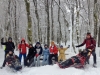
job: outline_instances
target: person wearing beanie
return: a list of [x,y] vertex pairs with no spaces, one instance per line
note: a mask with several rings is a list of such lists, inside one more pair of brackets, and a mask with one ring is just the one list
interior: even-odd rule
[[[28,68],[31,64],[31,62],[34,62],[34,57],[36,54],[37,53],[35,49],[31,43],[29,46],[30,47],[28,51],[28,54],[25,60],[25,66],[28,66]],[[32,66],[33,66],[33,65],[32,64]]]
[[49,48],[47,44],[45,44],[44,47],[42,54],[43,56],[43,66],[46,65],[50,64],[49,63]]
[[22,38],[21,42],[18,46],[19,51],[19,55],[20,63],[22,59],[22,55],[24,58],[24,67],[25,65],[25,61],[27,52],[27,48],[29,48],[29,45],[26,43],[24,38]]
[[64,49],[62,44],[59,49],[58,47],[59,54],[58,59],[59,63],[61,61],[65,61],[66,60],[65,57],[65,51],[71,46],[69,46],[65,48]]
[[40,65],[40,58],[42,54],[43,49],[40,43],[41,42],[37,42],[35,46],[35,49],[37,53],[36,54],[34,58],[34,65],[36,65],[36,59],[37,61],[37,67],[41,66]]
[[[12,39],[13,38],[9,37],[7,42],[4,42],[4,38],[1,39],[1,44],[4,45],[5,45],[5,57],[6,59],[6,55],[9,53],[10,49],[13,53],[14,52],[15,46],[13,42],[12,43]],[[1,69],[4,67],[5,67],[6,61],[5,63],[5,58],[2,66]]]
[[49,55],[49,65],[52,65],[52,57],[55,57],[55,62],[58,62],[58,49],[55,44],[53,40],[51,43],[51,45],[49,49],[50,54]]
[[86,45],[86,49],[91,49],[92,50],[93,60],[94,61],[93,66],[95,67],[97,63],[96,60],[96,55],[95,51],[96,43],[95,39],[92,37],[90,32],[88,32],[86,36],[86,38],[83,42],[83,43],[75,47],[80,47],[84,45]]

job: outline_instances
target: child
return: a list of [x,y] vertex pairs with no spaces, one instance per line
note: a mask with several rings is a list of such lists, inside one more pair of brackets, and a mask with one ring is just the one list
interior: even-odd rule
[[49,59],[48,61],[49,55],[49,49],[47,44],[45,44],[44,47],[43,54],[42,52],[43,56],[43,64],[44,66],[46,61],[46,64],[49,64]]
[[27,46],[29,49],[29,45],[27,44],[26,43],[24,37],[21,41],[21,42],[18,47],[19,51],[19,55],[20,61],[20,63],[23,55],[24,59],[24,64],[25,66],[25,62],[27,51]]
[[55,62],[58,62],[58,50],[53,40],[51,43],[51,45],[49,49],[50,52],[49,57],[49,65],[50,65],[54,64],[52,62],[52,58],[53,56],[55,58]]
[[[32,58],[33,60],[35,55],[36,55],[36,51],[32,44],[30,44],[29,47],[30,47],[28,53],[28,54],[25,60],[25,66],[30,66]],[[28,61],[29,61],[29,62],[28,63]],[[32,60],[32,62],[33,62],[33,61]]]
[[58,61],[64,61],[65,59],[65,51],[70,47],[68,46],[67,48],[63,48],[62,44],[59,49],[58,47],[59,54]]
[[35,46],[35,49],[37,53],[36,54],[34,58],[34,65],[36,65],[36,59],[37,61],[37,67],[41,66],[40,65],[40,58],[43,50],[41,45],[40,42],[37,42]]
[[9,52],[6,57],[6,61],[7,67],[8,65],[11,69],[12,68],[16,70],[18,70],[22,69],[21,62],[20,64],[19,58],[16,54],[15,56],[12,51],[9,51]]

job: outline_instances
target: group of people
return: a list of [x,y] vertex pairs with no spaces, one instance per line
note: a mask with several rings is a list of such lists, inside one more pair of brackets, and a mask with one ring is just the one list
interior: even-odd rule
[[[21,63],[21,59],[23,55],[24,59],[24,65],[27,66],[40,66],[40,62],[41,56],[43,56],[43,60],[42,65],[47,65],[45,64],[52,65],[52,57],[54,57],[55,62],[58,62],[58,59],[60,62],[60,60],[64,61],[65,59],[65,50],[67,50],[68,46],[67,48],[63,48],[62,44],[59,49],[58,47],[57,49],[57,47],[54,42],[54,41],[51,42],[51,46],[49,47],[46,43],[43,48],[40,43],[41,42],[37,42],[34,47],[32,44],[29,44],[29,47],[27,43],[26,45],[25,39],[22,39],[21,42],[21,44],[19,44],[18,48],[20,52],[19,56],[20,60]],[[27,54],[26,50],[27,52],[26,47],[30,48],[29,49],[27,57],[26,55]],[[59,52],[59,57],[58,54],[58,50]]]
[[[65,48],[64,49],[62,44],[59,48],[58,48],[54,42],[54,41],[51,42],[50,47],[46,44],[45,44],[43,48],[40,43],[41,42],[37,42],[34,47],[33,44],[28,44],[25,42],[25,38],[24,40],[23,38],[18,46],[19,53],[19,57],[20,63],[22,59],[22,55],[24,58],[24,66],[31,66],[29,65],[34,66],[36,66],[37,63],[37,66],[40,66],[40,60],[41,56],[43,56],[43,60],[42,65],[47,65],[45,64],[52,65],[52,57],[54,57],[55,62],[64,61],[66,60],[65,55],[65,51],[71,46],[69,46]],[[92,52],[94,63],[93,65],[96,65],[97,61],[96,63],[96,52],[95,54],[96,41],[91,37],[91,33],[88,32],[86,36],[86,38],[83,43],[75,47],[80,47],[86,44],[86,49],[91,49],[92,51]],[[12,39],[13,38],[9,37],[7,42],[4,42],[2,37],[1,42],[2,45],[5,45],[6,49],[5,47],[5,59],[3,64],[1,68],[5,67],[6,61],[6,57],[8,53],[9,55],[9,51],[12,51],[14,53],[15,46],[13,42],[12,43]],[[27,47],[28,49],[28,55],[27,52]],[[58,55],[59,52],[59,57]]]
[[[37,66],[35,65],[40,66],[40,60],[41,56],[43,56],[43,60],[42,65],[46,65],[46,64],[50,65],[54,64],[52,62],[52,57],[54,57],[55,62],[62,61],[66,60],[65,59],[65,50],[68,50],[66,49],[70,47],[63,48],[62,44],[59,48],[55,45],[54,41],[51,42],[51,46],[49,47],[46,43],[43,48],[40,43],[41,42],[37,42],[34,47],[33,44],[27,44],[24,38],[23,37],[19,45],[18,46],[19,54],[18,59],[19,57],[20,62],[22,62],[22,55],[24,59],[24,66]],[[9,54],[12,50],[12,52],[14,56],[14,52],[15,46],[13,42],[12,43],[12,39],[13,38],[9,37],[7,42],[4,42],[4,41],[3,37],[1,40],[1,44],[4,45],[5,45],[5,59],[1,68],[5,67],[7,60],[7,54]],[[28,54],[27,51],[27,47],[28,49]],[[58,50],[59,52],[59,57],[58,54]]]

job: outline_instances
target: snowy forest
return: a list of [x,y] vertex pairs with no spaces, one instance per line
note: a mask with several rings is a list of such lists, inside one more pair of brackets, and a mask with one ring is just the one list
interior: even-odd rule
[[20,42],[21,38],[25,38],[26,39],[28,43],[34,43],[38,41],[44,44],[45,43],[49,44],[51,40],[55,41],[58,44],[65,43],[65,44],[70,40],[72,43],[73,49],[74,47],[74,45],[77,44],[81,43],[86,36],[85,36],[87,32],[91,32],[92,36],[96,39],[98,46],[100,46],[99,38],[100,38],[100,0],[0,0],[0,36],[1,34],[0,39],[3,37],[5,38],[5,42],[9,36],[11,36],[16,45]]

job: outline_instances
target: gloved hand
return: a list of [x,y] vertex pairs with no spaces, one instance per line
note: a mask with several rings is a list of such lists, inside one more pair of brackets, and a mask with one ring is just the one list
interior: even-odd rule
[[3,39],[2,37],[1,42],[3,42],[4,38]]
[[67,48],[70,48],[70,46],[69,44]]
[[79,46],[74,46],[77,48]]
[[34,55],[37,57],[40,55],[38,54]]

